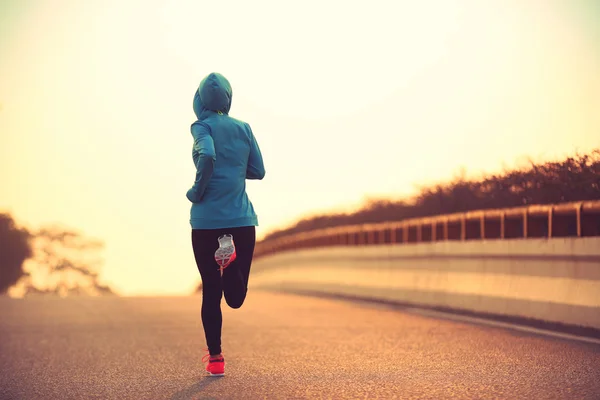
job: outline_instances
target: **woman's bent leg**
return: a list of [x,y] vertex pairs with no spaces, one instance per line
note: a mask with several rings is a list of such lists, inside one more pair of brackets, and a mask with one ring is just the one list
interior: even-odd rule
[[236,249],[237,258],[223,271],[223,289],[225,298],[228,305],[232,308],[240,308],[243,304],[247,294],[249,277],[255,245],[256,235],[254,226],[232,228],[227,231],[232,234]]
[[215,230],[198,230],[194,229],[192,232],[192,244],[196,263],[202,279],[202,303],[201,316],[208,348],[211,355],[217,355],[221,353],[221,345],[222,315],[220,306],[222,295],[222,285],[221,276],[214,258],[214,253],[218,247],[218,240],[219,232]]

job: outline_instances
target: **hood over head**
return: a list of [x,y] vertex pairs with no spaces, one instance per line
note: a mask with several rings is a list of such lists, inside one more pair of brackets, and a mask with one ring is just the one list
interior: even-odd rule
[[231,107],[232,95],[232,89],[228,80],[222,75],[218,73],[211,73],[202,80],[195,94],[193,105],[194,111],[199,121],[208,115],[207,111],[220,112],[227,115]]

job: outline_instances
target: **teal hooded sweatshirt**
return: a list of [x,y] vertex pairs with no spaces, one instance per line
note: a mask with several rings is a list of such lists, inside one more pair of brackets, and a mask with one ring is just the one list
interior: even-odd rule
[[246,192],[246,179],[263,179],[265,172],[261,151],[249,125],[228,115],[231,106],[232,90],[228,80],[219,73],[211,73],[202,80],[194,97],[193,108],[198,120],[192,124],[191,131],[194,142],[192,154],[196,172],[196,178],[193,186],[187,191],[187,198],[192,202],[190,223],[193,229],[216,229],[258,225],[258,219],[253,206]]

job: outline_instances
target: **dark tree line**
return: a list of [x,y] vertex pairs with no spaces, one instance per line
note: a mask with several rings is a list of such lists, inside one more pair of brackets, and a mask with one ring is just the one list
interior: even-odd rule
[[98,258],[98,251],[102,249],[103,243],[86,237],[77,232],[56,227],[44,228],[37,231],[30,231],[24,228],[18,227],[12,217],[8,214],[0,214],[0,294],[6,294],[11,287],[17,287],[22,295],[37,293],[44,293],[64,295],[77,294],[99,295],[112,293],[110,288],[99,283],[98,278],[101,263]]
[[31,236],[28,231],[17,227],[10,216],[6,214],[0,214],[0,294],[6,293],[9,288],[14,285],[23,277],[27,275],[23,269],[23,262],[32,255],[29,241]]
[[561,161],[541,163],[530,162],[528,167],[506,171],[501,174],[489,175],[477,180],[458,178],[451,182],[422,188],[414,199],[397,201],[387,200],[372,200],[355,213],[322,215],[304,219],[289,228],[276,231],[267,235],[262,241],[274,239],[285,235],[336,226],[393,221],[400,221],[405,219],[484,209],[501,208],[535,204],[552,204],[575,201],[600,199],[600,148],[583,155],[578,154]]

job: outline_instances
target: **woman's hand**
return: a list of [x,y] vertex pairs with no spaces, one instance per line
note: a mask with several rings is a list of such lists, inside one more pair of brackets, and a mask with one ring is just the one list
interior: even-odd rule
[[196,190],[195,191],[193,187],[187,191],[186,196],[189,201],[193,203],[200,203],[201,199],[201,196],[198,196],[198,194]]

